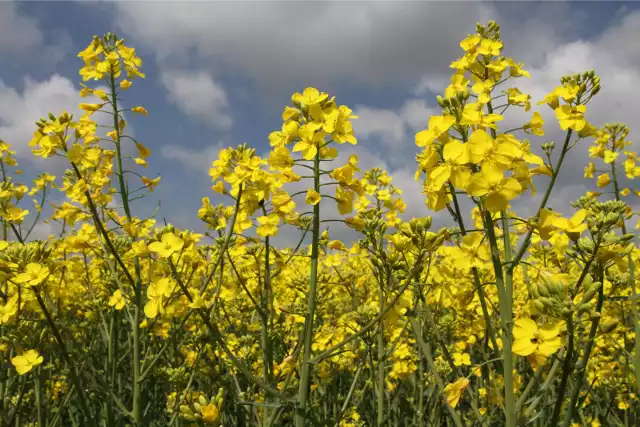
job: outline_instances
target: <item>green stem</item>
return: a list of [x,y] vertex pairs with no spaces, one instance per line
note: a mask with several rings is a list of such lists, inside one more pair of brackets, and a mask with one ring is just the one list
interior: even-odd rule
[[[422,336],[422,331],[419,324],[415,318],[411,318],[410,322],[420,348],[427,361],[428,366],[436,381],[438,387],[438,391],[441,395],[444,391],[445,385],[437,370],[434,363],[433,356],[429,343],[425,341]],[[454,422],[457,427],[462,427],[463,425],[458,413],[445,400],[445,405]]]
[[[569,129],[566,136],[558,162],[552,173],[551,179],[548,187],[536,213],[536,218],[539,217],[541,210],[544,209],[550,197],[553,188],[557,179],[558,174],[562,166],[565,157],[569,150],[569,144],[573,131]],[[514,257],[512,262],[508,268],[512,270],[515,268],[525,254],[531,240],[533,228],[529,228],[522,245]]]
[[42,372],[39,366],[34,374],[34,390],[36,402],[37,416],[38,423],[38,427],[46,427],[45,411],[42,393],[41,376]]
[[592,321],[588,339],[584,348],[582,358],[577,366],[577,371],[575,376],[576,380],[571,401],[566,411],[563,425],[565,427],[569,427],[574,414],[574,410],[579,397],[584,375],[585,375],[588,363],[595,341],[595,337],[601,316],[600,315],[604,300],[604,271],[600,270],[600,276],[599,278],[602,284],[599,289],[598,297],[595,310],[598,314]]
[[[310,390],[310,381],[312,366],[310,362],[311,358],[311,350],[313,339],[313,327],[316,304],[319,242],[320,232],[320,202],[315,204],[313,209],[312,246],[307,313],[304,326],[303,355],[298,396],[298,410],[295,417],[296,427],[305,427],[305,420]],[[314,190],[319,193],[320,191],[320,161],[318,152],[314,159]]]
[[79,394],[81,408],[88,422],[93,426],[98,426],[92,415],[92,413],[89,409],[89,405],[85,390],[81,383],[77,372],[76,365],[72,362],[67,350],[66,345],[45,303],[40,294],[34,286],[32,289],[35,295],[39,305],[52,332],[61,350],[61,356],[63,360],[67,365],[69,370],[69,374],[74,385]]
[[[384,361],[385,357],[384,330],[384,322],[381,318],[378,328],[377,339],[377,348],[378,352],[377,357],[377,381],[378,385],[377,390],[378,390],[377,401],[377,426],[380,427],[383,425],[384,415],[384,402],[385,380],[385,366]],[[380,313],[384,308],[384,291],[382,287],[382,280],[381,282],[379,293],[379,307]]]
[[[628,263],[629,267],[630,283],[632,294],[632,311],[635,328],[635,348],[634,363],[636,383],[636,390],[638,395],[640,395],[640,298],[640,294],[637,293],[635,279],[635,265],[632,252],[628,256]],[[611,165],[612,174],[615,192],[615,197],[617,201],[620,201],[620,194],[619,185],[617,177],[617,173],[614,160]],[[622,222],[622,230],[623,234],[627,234],[626,224],[623,217]]]
[[489,212],[485,210],[484,217],[485,226],[491,249],[491,253],[499,299],[499,307],[502,331],[502,350],[504,373],[505,415],[506,427],[515,427],[516,419],[516,412],[514,390],[512,342],[512,336],[511,332],[513,320],[513,315],[505,284],[500,256],[492,218]]
[[[140,268],[139,258],[136,256],[134,260],[136,277],[134,286],[135,302],[132,329],[133,336],[132,383],[132,420],[135,427],[140,427],[142,424],[142,414],[143,404],[142,399],[141,368],[141,337],[140,330],[141,312],[143,311],[141,269]],[[123,207],[128,223],[131,223],[132,218],[129,203],[128,192],[124,176],[122,161],[121,142],[120,128],[118,122],[119,114],[113,65],[110,75],[111,97],[111,102],[113,109],[113,124],[116,135],[115,139],[116,151],[117,174],[119,183],[120,191]]]

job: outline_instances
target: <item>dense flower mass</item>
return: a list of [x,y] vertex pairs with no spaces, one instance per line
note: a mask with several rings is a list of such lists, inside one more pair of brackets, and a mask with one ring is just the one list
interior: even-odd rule
[[[149,114],[144,106],[125,107],[124,92],[145,77],[137,52],[112,33],[96,38],[80,54],[82,82],[98,82],[96,88],[82,84],[79,118],[65,112],[39,119],[29,145],[37,158],[64,157],[68,168],[60,178],[40,173],[31,186],[21,183],[14,151],[0,140],[0,224],[0,425],[79,426],[405,426],[636,425],[640,420],[640,370],[639,317],[640,252],[635,224],[640,163],[623,124],[606,124],[599,129],[587,120],[589,102],[600,90],[600,78],[592,71],[562,77],[558,86],[536,105],[552,109],[565,141],[539,143],[546,125],[540,111],[516,128],[502,132],[500,125],[508,108],[530,111],[535,102],[511,83],[529,75],[522,64],[503,55],[499,26],[491,21],[461,41],[462,56],[452,63],[451,83],[436,100],[442,112],[425,120],[425,129],[415,134],[417,171],[427,209],[450,213],[454,226],[434,229],[431,217],[406,218],[404,196],[384,169],[362,170],[357,155],[339,156],[358,142],[351,122],[359,118],[333,96],[311,87],[294,94],[268,138],[270,152],[263,157],[247,144],[222,149],[210,169],[212,195],[204,196],[197,214],[207,231],[199,233],[135,215],[141,192],[155,190],[161,179],[143,176],[152,151],[127,133],[126,111],[141,120]],[[596,180],[588,192],[559,211],[547,205],[555,186],[573,171],[566,169],[566,158],[589,144],[584,178]],[[518,216],[515,205],[539,192],[543,195],[531,218]],[[45,241],[30,238],[38,220],[60,227]],[[329,221],[350,228],[358,237],[352,242],[328,231]],[[293,248],[278,247],[272,239],[285,231],[300,236]],[[49,219],[44,219],[44,205],[52,192],[62,193]],[[99,111],[114,119],[107,131],[93,119]],[[136,151],[133,160],[122,154],[127,143]]]

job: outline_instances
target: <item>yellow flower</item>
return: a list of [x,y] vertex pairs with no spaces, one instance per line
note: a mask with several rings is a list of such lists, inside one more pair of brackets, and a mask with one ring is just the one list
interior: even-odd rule
[[576,131],[581,131],[587,124],[583,114],[586,112],[586,105],[579,105],[575,107],[571,107],[570,105],[563,105],[555,109],[555,114],[560,126],[562,130],[572,129]]
[[587,212],[585,209],[581,209],[575,213],[571,219],[560,218],[554,219],[554,225],[558,228],[564,230],[571,239],[575,241],[579,237],[581,233],[587,229],[587,226],[584,222]]
[[443,151],[443,156],[445,163],[437,167],[430,173],[429,177],[431,181],[430,185],[433,191],[439,191],[450,179],[452,185],[459,189],[466,189],[472,173],[466,165],[470,160],[467,145],[463,144],[460,141],[454,140],[445,145]]
[[149,285],[147,289],[147,294],[148,300],[144,308],[145,315],[149,318],[155,318],[160,313],[164,313],[165,311],[163,303],[165,297],[171,296],[173,285],[171,279],[165,277]]
[[30,286],[35,286],[39,284],[45,280],[49,276],[50,272],[48,267],[37,263],[29,263],[26,267],[24,273],[19,274],[13,278],[13,282],[20,284],[26,284]]
[[589,163],[584,169],[584,178],[593,178],[593,174],[595,171],[595,165],[593,162],[589,162]]
[[522,356],[531,356],[530,361],[534,361],[537,364],[543,363],[546,359],[557,351],[563,346],[561,338],[559,337],[560,331],[559,325],[547,325],[540,327],[531,318],[521,318],[515,321],[513,332],[514,341],[513,346],[513,353]]
[[104,104],[99,104],[81,103],[80,105],[79,103],[79,108],[87,112],[88,115],[90,116],[95,112],[99,110]]
[[256,232],[259,236],[264,237],[275,236],[278,231],[278,225],[280,221],[280,217],[276,214],[269,214],[271,215],[258,217],[257,219],[260,224],[256,229]]
[[467,353],[461,353],[457,352],[453,354],[453,361],[455,366],[459,366],[464,365],[470,366],[471,364],[470,355]]
[[444,389],[444,393],[446,398],[447,404],[454,409],[457,405],[464,391],[470,383],[469,379],[465,378],[461,378],[453,383],[449,383]]
[[502,171],[492,164],[487,167],[483,167],[482,171],[473,175],[467,187],[467,193],[471,196],[479,197],[480,196],[486,196],[485,202],[487,209],[493,212],[506,208],[509,201],[517,197],[523,189],[520,183],[514,178],[505,178]]
[[122,293],[118,288],[110,297],[108,303],[109,306],[113,307],[117,310],[121,310],[125,307],[126,301],[122,294]]
[[149,244],[148,247],[149,250],[156,253],[162,258],[169,258],[172,254],[181,250],[184,246],[184,241],[173,233],[169,232],[162,235],[161,242],[154,242]]
[[215,405],[211,403],[201,407],[201,411],[202,419],[205,423],[210,424],[215,423],[218,418],[219,414],[219,410]]
[[599,175],[596,182],[597,187],[602,188],[608,186],[611,181],[610,175],[608,173],[604,173],[604,174]]
[[125,90],[132,86],[132,82],[130,81],[125,79],[120,82],[120,85],[121,89]]
[[534,134],[538,136],[544,136],[544,131],[543,127],[544,125],[544,121],[540,113],[534,111],[531,121],[526,123],[523,127],[525,132]]
[[418,132],[415,137],[415,144],[420,147],[425,147],[432,144],[434,140],[445,134],[452,125],[455,124],[456,119],[452,116],[431,116],[429,120],[428,129]]
[[144,107],[140,106],[136,106],[131,109],[132,112],[137,113],[143,114],[144,116],[148,116],[148,112],[147,111]]
[[312,189],[308,189],[306,197],[306,202],[307,204],[316,205],[321,199],[321,195]]
[[29,350],[22,354],[11,359],[11,362],[14,366],[19,375],[23,375],[31,371],[35,366],[40,365],[43,361],[43,357],[35,350]]

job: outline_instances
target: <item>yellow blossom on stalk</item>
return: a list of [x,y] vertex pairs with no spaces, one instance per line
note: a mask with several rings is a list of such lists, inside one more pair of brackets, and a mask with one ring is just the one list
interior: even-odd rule
[[560,349],[563,345],[560,336],[560,325],[547,325],[540,327],[531,318],[521,318],[515,321],[513,332],[514,339],[513,348],[513,353],[522,356],[528,356],[531,363],[542,364],[550,356]]
[[580,105],[573,107],[569,105],[563,105],[555,109],[555,114],[562,130],[572,129],[576,131],[580,131],[586,127],[587,123],[584,117],[584,113],[586,112],[586,105]]
[[454,409],[458,404],[460,399],[464,391],[468,386],[470,382],[468,378],[464,377],[459,379],[453,383],[449,383],[444,389],[444,392],[447,404]]
[[156,178],[151,179],[146,177],[142,177],[141,180],[144,186],[148,188],[151,191],[153,191],[155,187],[160,183],[161,177],[159,176]]
[[184,241],[173,233],[169,232],[163,234],[160,242],[153,242],[148,245],[148,249],[153,252],[157,253],[162,258],[169,258],[173,254],[181,250],[184,246]]
[[573,240],[577,240],[581,233],[587,229],[587,224],[584,222],[587,214],[587,212],[585,209],[581,209],[573,215],[571,219],[559,218],[554,219],[554,225],[558,228],[566,232],[569,237]]
[[[5,304],[0,303],[0,325],[6,324],[10,322],[18,312],[19,294],[15,293],[12,297],[7,300]],[[2,263],[0,263],[0,266],[2,266]]]
[[4,209],[4,211],[0,210],[0,216],[10,223],[20,224],[29,213],[29,211],[10,204],[8,204]]
[[297,152],[301,151],[305,160],[312,160],[316,155],[318,150],[318,146],[321,141],[324,141],[325,136],[328,134],[320,129],[322,124],[311,122],[313,123],[307,123],[300,128],[299,133],[300,141],[295,144],[292,151]]
[[460,366],[465,365],[470,366],[471,364],[470,355],[467,353],[461,353],[457,352],[453,354],[453,361],[455,366]]
[[595,171],[595,165],[593,162],[589,162],[589,163],[584,169],[584,178],[593,178],[593,175]]
[[37,263],[30,263],[26,265],[25,272],[19,274],[14,277],[12,281],[19,284],[25,284],[31,286],[36,286],[44,281],[49,276],[50,272],[48,266]]
[[42,364],[44,358],[35,350],[29,350],[13,358],[12,357],[11,361],[19,375],[23,375],[29,372],[36,366]]
[[137,113],[141,114],[145,116],[148,116],[148,112],[147,111],[144,107],[140,106],[136,106],[136,107],[131,108],[131,110],[133,113]]
[[523,128],[526,133],[531,133],[538,136],[544,136],[544,120],[539,112],[534,112],[531,121],[524,124]]
[[415,139],[416,145],[420,147],[425,147],[429,145],[434,141],[444,135],[453,124],[455,124],[456,119],[452,116],[431,116],[429,120],[428,129],[417,133]]
[[605,173],[598,176],[596,184],[598,188],[603,188],[610,184],[611,180],[609,173]]
[[554,231],[555,224],[557,223],[558,215],[557,213],[545,208],[540,211],[539,221],[533,227],[538,233],[539,237],[543,240],[548,240],[552,235]]
[[145,305],[144,310],[145,315],[149,318],[155,318],[159,313],[161,314],[165,312],[164,303],[164,299],[170,297],[173,289],[174,285],[170,278],[165,277],[149,285],[147,292],[148,301]]
[[126,301],[121,291],[122,290],[117,289],[109,298],[108,305],[115,308],[117,310],[121,310],[125,307]]
[[257,218],[260,225],[256,228],[256,232],[259,236],[264,237],[275,236],[278,231],[278,225],[280,221],[280,217],[276,214],[271,214],[267,216],[261,216]]
[[458,268],[467,269],[474,267],[483,267],[491,258],[489,249],[486,244],[486,239],[483,233],[479,232],[472,232],[463,237],[459,248],[453,248],[450,254],[455,261]]
[[212,424],[216,422],[219,416],[219,411],[215,404],[211,403],[200,407],[200,412],[202,416],[203,421],[208,424]]
[[481,172],[473,175],[466,189],[469,195],[477,197],[486,196],[485,201],[486,206],[490,211],[495,212],[505,208],[510,200],[514,199],[522,192],[522,187],[518,181],[514,178],[505,178],[501,170],[492,164],[483,168]]
[[339,186],[336,189],[336,199],[338,203],[338,210],[341,215],[345,215],[353,211],[353,207],[354,191],[346,190]]
[[314,205],[316,205],[321,199],[321,195],[312,189],[308,189],[305,200],[307,204]]
[[456,140],[452,140],[444,146],[443,153],[444,163],[434,169],[431,173],[429,177],[431,181],[431,188],[435,191],[439,191],[448,180],[458,189],[465,189],[469,182],[472,173],[466,165],[469,161],[469,155],[467,146]]

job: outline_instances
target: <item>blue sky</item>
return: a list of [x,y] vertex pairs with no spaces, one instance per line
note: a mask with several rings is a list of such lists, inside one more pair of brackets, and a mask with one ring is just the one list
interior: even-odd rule
[[[476,21],[498,20],[505,45],[504,53],[524,62],[533,78],[516,84],[537,101],[554,88],[563,74],[594,68],[601,75],[603,88],[587,117],[598,126],[610,121],[621,121],[634,128],[640,116],[640,2],[324,2],[247,1],[221,2],[5,2],[0,2],[0,137],[14,146],[27,178],[44,167],[58,171],[56,166],[33,161],[26,144],[35,128],[33,122],[48,112],[77,111],[80,61],[75,55],[90,42],[92,35],[115,31],[142,56],[147,80],[137,82],[126,95],[129,106],[144,105],[151,116],[130,118],[136,138],[152,149],[147,176],[164,176],[159,189],[139,205],[141,217],[160,197],[163,203],[158,217],[188,228],[200,228],[196,215],[202,196],[212,196],[207,169],[219,148],[247,142],[265,154],[270,131],[281,128],[280,114],[293,93],[311,85],[336,96],[339,103],[349,105],[361,118],[353,123],[360,143],[355,149],[364,167],[382,166],[391,171],[395,183],[406,191],[409,217],[427,215],[419,185],[413,181],[416,132],[426,127],[429,115],[438,114],[434,96],[445,89],[450,75],[448,64],[460,55],[459,41],[474,30]],[[586,143],[569,162],[551,204],[560,209],[585,191],[581,170],[586,162]],[[560,134],[552,115],[541,108],[550,126],[543,140],[559,140]],[[524,122],[530,114],[515,114],[504,121]],[[529,205],[522,205],[523,214],[531,213]]]

